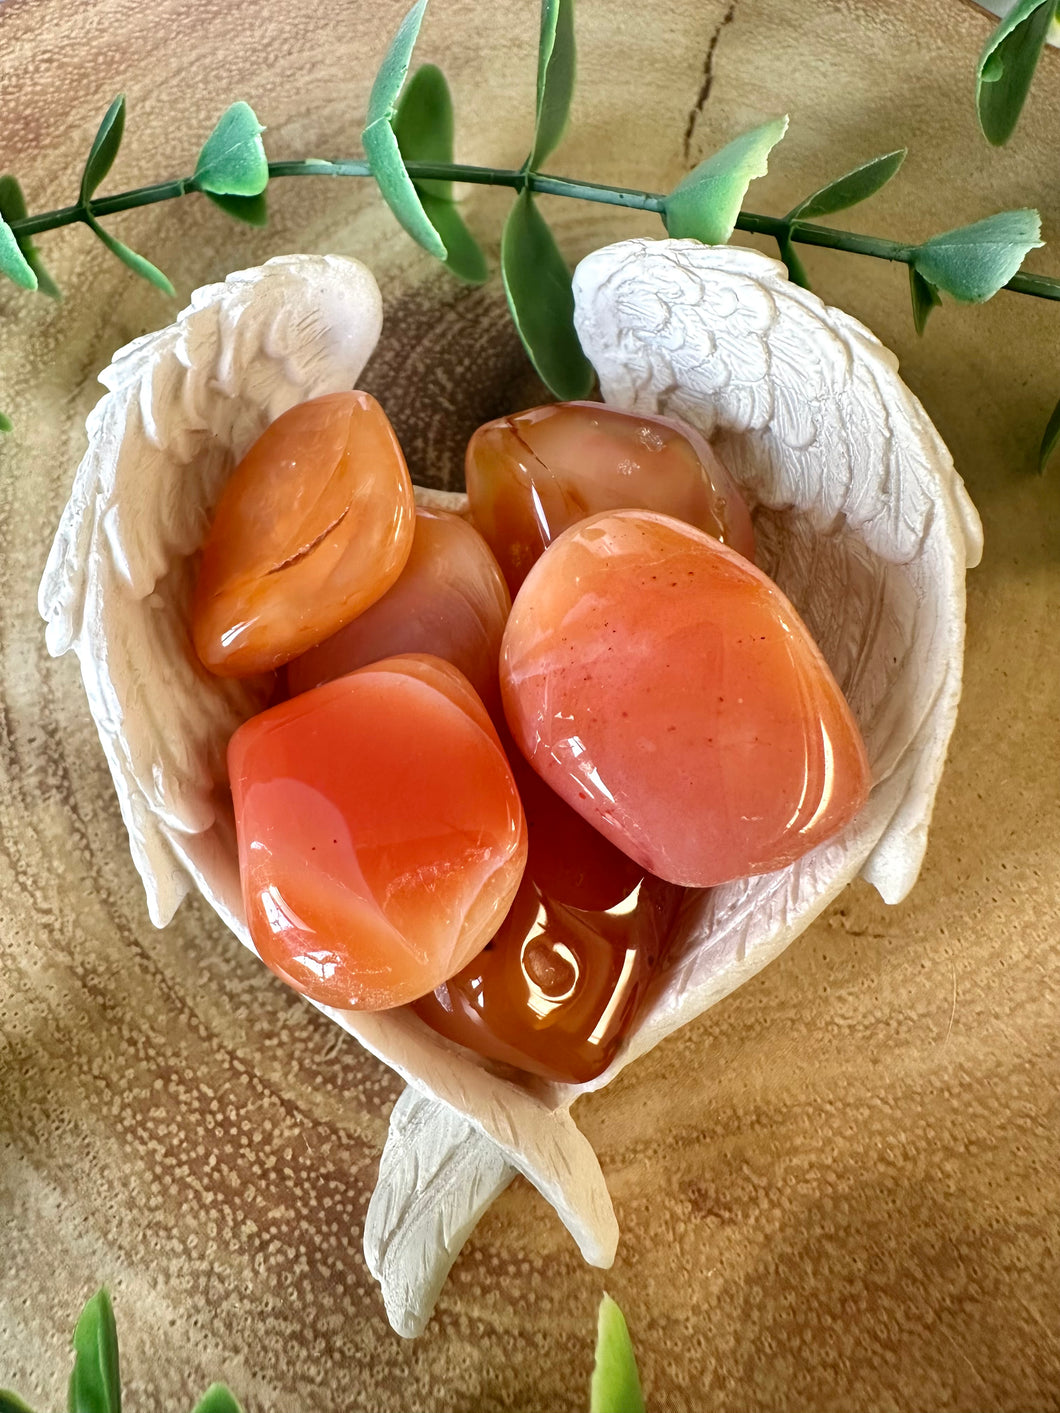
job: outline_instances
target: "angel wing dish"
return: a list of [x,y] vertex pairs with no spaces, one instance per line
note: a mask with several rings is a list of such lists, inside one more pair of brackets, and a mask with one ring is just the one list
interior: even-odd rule
[[[607,1073],[584,1087],[502,1078],[487,1063],[448,1043],[408,1012],[325,1012],[408,1082],[394,1110],[365,1230],[365,1251],[395,1329],[408,1336],[421,1331],[458,1249],[484,1210],[518,1170],[552,1203],[590,1263],[610,1265],[619,1232],[597,1157],[570,1117],[571,1103],[745,981],[783,950],[859,872],[891,903],[905,897],[917,875],[962,681],[965,570],[980,554],[980,524],[942,442],[897,373],[896,359],[859,323],[787,281],[782,265],[751,251],[690,242],[637,240],[600,250],[581,263],[575,278],[578,331],[608,401],[622,408],[678,416],[712,437],[754,506],[760,563],[799,607],[848,697],[867,744],[875,781],[868,805],[844,833],[785,870],[716,888],[689,912],[670,964],[657,975],[640,1021]],[[51,653],[77,652],[90,707],[109,762],[153,923],[163,927],[193,885],[248,948],[223,758],[229,734],[261,704],[254,686],[209,676],[197,663],[185,624],[197,553],[226,474],[267,423],[300,400],[353,386],[378,337],[382,315],[376,283],[362,265],[330,256],[278,259],[197,292],[176,323],[121,350],[100,378],[108,390],[87,421],[88,443],[39,593]]]

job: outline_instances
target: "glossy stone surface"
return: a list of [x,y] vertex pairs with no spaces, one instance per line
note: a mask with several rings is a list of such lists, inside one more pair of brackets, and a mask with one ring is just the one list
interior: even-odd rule
[[237,827],[244,904],[253,940],[263,960],[296,990],[330,1006],[374,1010],[400,1005],[429,992],[466,965],[492,936],[516,895],[527,852],[525,821],[512,774],[486,711],[461,673],[435,657],[411,655],[387,659],[298,696],[248,721],[234,734],[227,753]]
[[[107,773],[94,758],[79,676],[70,659],[45,667],[29,588],[82,443],[90,378],[120,338],[172,318],[157,294],[89,242],[59,233],[40,242],[68,296],[59,309],[11,293],[5,303],[3,407],[20,431],[4,440],[4,759],[0,822],[9,869],[1,903],[7,1281],[0,1292],[0,1384],[58,1410],[76,1304],[106,1278],[114,1283],[128,1405],[186,1413],[212,1378],[223,1378],[259,1413],[498,1409],[585,1413],[594,1302],[605,1284],[627,1311],[651,1408],[800,1413],[827,1407],[984,1410],[1047,1408],[1060,1390],[1057,1097],[1060,904],[1060,717],[1060,475],[1027,476],[1027,460],[1057,395],[1057,307],[1005,293],[978,309],[954,308],[918,343],[888,262],[804,252],[819,289],[894,342],[929,413],[946,429],[989,527],[990,554],[969,579],[970,655],[956,738],[931,829],[930,866],[906,904],[889,909],[864,885],[846,890],[842,928],[865,934],[837,951],[825,922],[789,957],[572,1113],[601,1149],[623,1232],[615,1275],[585,1270],[547,1203],[518,1180],[480,1222],[443,1290],[441,1316],[415,1344],[387,1335],[379,1289],[359,1260],[360,1229],[379,1160],[387,1105],[402,1081],[272,987],[251,984],[243,951],[201,903],[185,903],[163,936],[149,935]],[[1056,52],[1046,51],[1013,145],[994,154],[972,131],[971,75],[994,22],[963,0],[909,0],[908,6],[764,0],[738,6],[715,51],[715,88],[693,135],[691,162],[788,101],[805,114],[756,209],[779,210],[862,158],[915,136],[914,168],[850,225],[910,239],[1017,204],[1040,205],[1047,230],[1060,231],[1060,184],[1051,180],[1060,121]],[[117,55],[134,125],[109,190],[183,170],[223,104],[243,95],[273,128],[264,138],[274,156],[348,151],[371,69],[401,8],[342,7],[339,42],[322,42],[314,11],[287,5],[53,0],[2,4],[6,171],[20,172],[34,210],[68,201]],[[420,379],[394,376],[414,362],[460,394],[457,417],[494,416],[527,381],[498,300],[439,277],[409,285],[416,254],[379,207],[362,208],[357,182],[278,183],[272,231],[252,234],[197,197],[113,220],[185,289],[282,248],[356,250],[403,303],[389,312],[372,388],[416,432],[405,453],[445,473],[448,416]],[[700,86],[706,45],[727,6],[680,0],[648,24],[616,5],[582,4],[575,17],[582,78],[557,171],[661,189],[675,181],[683,124]],[[423,40],[457,87],[460,155],[493,163],[526,155],[531,55],[506,63],[509,35],[532,43],[526,0],[435,6]],[[649,225],[601,204],[541,203],[570,254]],[[490,193],[476,187],[470,217],[496,237]],[[492,365],[490,379],[462,378],[466,358]]]
[[403,568],[412,544],[414,507],[411,483],[397,438],[378,402],[364,392],[330,394],[295,406],[272,423],[235,468],[220,499],[203,552],[192,612],[192,632],[196,650],[204,665],[220,675],[241,676],[272,670],[327,638],[389,589]]
[[528,874],[499,932],[465,969],[412,1008],[436,1031],[490,1059],[502,1061],[547,1079],[576,1083],[592,1080],[606,1068],[634,1019],[647,982],[666,945],[682,896],[682,890],[649,878],[637,882],[628,894],[607,911],[585,911],[559,902],[543,891]]
[[465,473],[472,518],[498,559],[514,595],[543,550],[562,532],[591,514],[623,508],[643,508],[663,513],[695,525],[753,559],[754,539],[749,513],[735,482],[703,436],[685,424],[668,419],[624,412],[593,402],[572,402],[539,407],[487,423],[475,432],[467,447]]
[[333,636],[287,666],[289,692],[298,693],[376,660],[399,653],[430,653],[457,666],[488,705],[495,708],[498,700],[497,674],[500,645],[511,602],[504,578],[488,546],[475,529],[460,517],[443,511],[417,509],[411,552],[399,578],[388,592]]
[[639,511],[620,511],[587,520],[560,537],[531,572],[513,607],[502,647],[501,682],[505,711],[515,742],[547,783],[605,835],[654,875],[688,886],[706,886],[783,867],[843,828],[865,803],[870,782],[865,747],[840,689],[797,612],[774,584],[748,561],[706,534],[670,518]]
[[633,1021],[648,978],[664,949],[684,890],[645,876],[643,868],[615,847],[553,791],[528,765],[502,724],[499,736],[508,754],[526,817],[529,849],[526,869],[519,893],[497,934],[460,974],[414,1005],[414,1009],[432,1028],[485,1057],[500,1060],[542,1077],[578,1083],[596,1077],[609,1063]]
[[499,734],[514,775],[527,822],[528,844],[527,875],[548,898],[576,909],[590,912],[605,911],[627,899],[644,875],[644,868],[626,855],[558,795],[531,767],[512,739],[503,719],[499,725]]

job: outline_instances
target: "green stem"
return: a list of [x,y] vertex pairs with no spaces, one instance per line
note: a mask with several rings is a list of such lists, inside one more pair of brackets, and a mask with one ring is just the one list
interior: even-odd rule
[[421,180],[448,179],[475,184],[500,185],[522,190],[525,186],[540,194],[560,196],[661,213],[665,204],[665,195],[580,181],[537,173],[528,173],[521,169],[503,169],[417,162],[411,162],[406,165],[410,175]]
[[83,221],[89,212],[95,218],[184,196],[198,189],[193,178],[182,178],[132,190],[112,196],[94,199],[87,209],[80,204],[22,218],[9,223],[16,236],[31,237],[42,232]]
[[[522,189],[526,187],[541,194],[585,200],[662,214],[666,195],[585,182],[517,169],[502,169],[446,163],[408,162],[409,175],[420,180],[437,179]],[[788,234],[793,241],[906,264],[913,263],[917,247],[882,238],[742,211],[736,220],[736,228],[780,240]],[[164,182],[93,200],[87,209],[78,204],[10,222],[15,236],[27,237],[84,220],[89,213],[95,218],[187,195],[200,189],[193,176]],[[307,159],[269,162],[269,178],[318,176],[365,177],[372,175],[366,159],[331,161]],[[1045,276],[1017,273],[1004,288],[1020,293],[1060,301],[1060,280]]]

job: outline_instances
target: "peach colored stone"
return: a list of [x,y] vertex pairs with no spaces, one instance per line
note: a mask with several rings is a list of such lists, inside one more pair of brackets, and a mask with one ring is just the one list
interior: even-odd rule
[[210,670],[225,676],[249,675],[274,669],[331,635],[386,592],[401,573],[412,544],[414,507],[411,483],[397,438],[379,404],[365,392],[331,394],[297,405],[276,419],[243,457],[224,489],[204,548],[192,613],[192,634],[199,657]]
[[498,701],[497,675],[500,644],[511,603],[505,580],[487,544],[471,525],[453,514],[419,508],[416,512],[411,552],[399,578],[385,594],[332,637],[287,665],[289,692],[298,693],[367,664],[398,653],[430,653],[456,665],[487,704],[494,708]]
[[230,741],[228,757],[237,828],[244,902],[251,934],[262,959],[296,990],[330,1006],[374,1010],[398,1006],[429,992],[468,963],[496,931],[519,888],[527,853],[525,820],[511,772],[487,713],[465,678],[451,665],[431,656],[389,657],[274,707],[242,725]]
[[754,541],[750,515],[736,484],[705,438],[694,429],[674,420],[619,411],[596,402],[574,402],[539,407],[485,424],[474,433],[467,447],[465,473],[472,518],[497,557],[514,595],[547,545],[568,527],[594,513],[621,508],[646,508],[688,521],[753,559]]
[[865,747],[841,691],[797,612],[773,583],[741,555],[693,527],[661,515],[630,510],[595,516],[561,535],[532,570],[513,606],[502,648],[501,683],[505,711],[515,742],[549,785],[646,870],[674,883],[702,887],[783,867],[840,830],[864,805],[870,782]]

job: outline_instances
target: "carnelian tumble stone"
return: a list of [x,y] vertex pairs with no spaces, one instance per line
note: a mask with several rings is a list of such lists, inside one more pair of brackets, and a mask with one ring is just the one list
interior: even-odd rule
[[548,896],[527,873],[515,901],[496,936],[466,968],[412,1008],[434,1030],[485,1057],[510,1064],[541,1077],[565,1083],[584,1083],[596,1078],[609,1065],[635,1017],[647,983],[668,942],[684,891],[648,877],[637,883],[629,895],[606,912],[575,909]]
[[234,802],[244,903],[253,942],[263,960],[289,984],[315,1001],[335,1007],[374,1010],[401,1005],[429,992],[468,963],[496,931],[519,888],[527,853],[525,820],[512,774],[486,711],[465,678],[449,664],[424,654],[388,658],[276,706],[242,725],[229,743],[228,762]]
[[684,890],[651,878],[559,797],[529,766],[502,725],[499,735],[510,761],[526,817],[529,847],[526,871],[513,907],[488,946],[456,976],[413,1006],[418,1015],[435,1030],[481,1055],[559,1082],[581,1083],[594,1078],[608,1066],[637,1013],[647,981],[664,949]]
[[708,535],[668,517],[639,511],[620,511],[587,519],[554,542],[529,575],[514,604],[502,646],[501,689],[511,735],[533,766],[564,799],[649,872],[683,886],[707,886],[784,867],[844,827],[864,805],[871,780],[865,748],[846,701],[806,626],[776,585],[741,556]]
[[497,677],[500,645],[511,602],[502,573],[485,541],[469,523],[450,513],[417,508],[411,553],[400,575],[389,591],[333,636],[287,665],[289,691],[294,695],[371,662],[398,653],[428,653],[445,659],[462,671],[487,706],[500,713]]
[[754,541],[750,515],[736,484],[707,441],[696,429],[670,419],[621,411],[596,402],[573,402],[542,406],[487,423],[474,432],[466,450],[465,475],[472,519],[496,555],[514,597],[534,562],[560,533],[589,515],[613,509],[644,508],[687,521],[753,559]]
[[526,874],[541,892],[553,901],[584,912],[605,912],[627,899],[644,876],[644,868],[626,855],[579,814],[535,772],[517,748],[502,719],[498,734],[511,766],[526,817],[529,847]]
[[204,548],[192,612],[192,633],[197,653],[206,667],[222,676],[243,676],[271,670],[326,639],[386,592],[402,570],[412,545],[414,507],[412,486],[398,441],[382,409],[370,395],[358,391],[328,395],[297,405],[276,419],[244,456],[225,486]]

